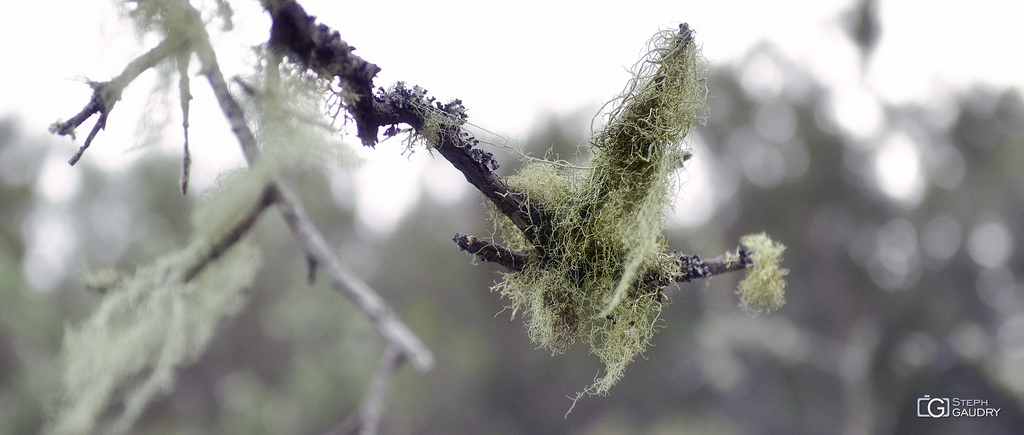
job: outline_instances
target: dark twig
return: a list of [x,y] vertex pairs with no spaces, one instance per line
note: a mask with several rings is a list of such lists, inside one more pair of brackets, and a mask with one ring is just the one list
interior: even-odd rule
[[511,271],[520,272],[529,261],[529,257],[525,254],[513,251],[503,246],[487,240],[481,239],[471,235],[456,234],[453,240],[461,249],[475,255],[480,261],[496,263]]
[[323,78],[338,78],[344,90],[343,104],[356,120],[357,135],[365,146],[374,146],[377,142],[378,127],[389,124],[381,121],[376,116],[381,112],[374,107],[373,90],[373,79],[381,68],[351,53],[356,49],[341,39],[339,33],[322,24],[314,24],[315,17],[308,15],[297,2],[290,0],[273,2],[264,1],[264,6],[270,13],[273,21],[271,30],[270,45],[273,50],[282,51],[290,56],[294,62],[307,66]]
[[435,149],[461,172],[470,183],[475,187],[521,230],[530,242],[536,247],[547,246],[551,230],[549,226],[550,219],[544,211],[535,204],[528,201],[519,194],[509,189],[505,181],[492,171],[497,165],[487,165],[492,156],[473,147],[474,143],[468,143],[453,132],[458,128],[452,125],[446,134],[440,135],[441,140]]
[[[669,254],[680,263],[679,274],[672,279],[653,275],[645,277],[643,281],[646,285],[666,286],[672,282],[689,282],[695,279],[703,279],[722,274],[743,270],[753,265],[752,252],[745,249],[739,248],[736,254],[722,255],[710,260],[702,260],[698,255],[689,255],[678,253]],[[462,250],[474,255],[481,261],[495,263],[500,265],[513,272],[520,272],[531,258],[526,254],[514,251],[496,243],[470,235],[456,234],[453,240]]]
[[751,251],[740,248],[736,254],[719,256],[710,260],[702,260],[696,255],[674,254],[679,260],[681,274],[675,277],[675,282],[689,282],[694,279],[703,279],[722,274],[746,269],[753,265],[752,255]]
[[748,268],[754,265],[752,258],[753,252],[742,248],[738,250],[738,258],[731,258],[727,260],[725,256],[720,256],[707,262],[709,271],[711,276],[743,270]]
[[680,266],[676,274],[668,276],[653,272],[644,275],[641,286],[648,289],[659,289],[674,282],[679,283],[690,282],[695,279],[705,279],[718,275],[745,269],[753,265],[750,251],[740,248],[736,254],[722,255],[710,260],[703,260],[697,255],[692,255],[677,253],[666,254],[676,259]]
[[49,130],[52,134],[69,135],[75,139],[75,129],[83,123],[94,114],[100,114],[99,118],[87,137],[84,143],[68,162],[73,166],[82,156],[100,130],[105,128],[106,121],[116,102],[120,100],[123,90],[136,78],[143,72],[153,67],[166,58],[182,48],[185,41],[180,39],[174,40],[167,38],[156,47],[132,61],[125,68],[120,75],[107,82],[88,82],[93,89],[93,94],[89,103],[77,114],[67,121],[58,121],[50,125]]
[[208,265],[216,260],[242,238],[252,227],[266,208],[273,204],[276,198],[274,189],[269,185],[264,190],[254,207],[239,219],[233,228],[220,239],[212,243],[207,253],[198,261],[186,271],[184,281],[189,282],[194,278]]
[[101,129],[105,129],[106,122],[109,114],[113,107],[113,102],[107,104],[103,104],[102,109],[99,109],[100,116],[81,147],[76,152],[68,162],[72,166],[77,163],[77,162],[88,148]]
[[493,203],[521,229],[535,246],[546,246],[547,232],[546,226],[548,220],[541,209],[510,190],[505,182],[493,172],[498,167],[491,154],[476,148],[478,142],[460,128],[466,117],[461,102],[457,100],[443,105],[425,96],[425,91],[405,88],[400,82],[392,91],[373,92],[373,80],[381,68],[353,54],[354,48],[341,39],[338,32],[323,24],[314,24],[315,17],[308,15],[298,3],[293,1],[264,2],[273,19],[270,44],[272,49],[288,54],[291,61],[307,67],[323,79],[339,81],[342,89],[341,103],[356,122],[358,136],[365,146],[373,146],[377,143],[379,127],[405,123],[419,131],[431,120],[444,120],[431,145],[447,160],[464,174],[465,178]]
[[188,73],[188,68],[191,52],[179,53],[177,62],[179,77],[179,90],[183,119],[183,131],[184,137],[182,171],[180,182],[181,195],[186,196],[189,182],[191,161],[188,132],[189,126],[189,110],[192,97],[190,90],[190,79]]

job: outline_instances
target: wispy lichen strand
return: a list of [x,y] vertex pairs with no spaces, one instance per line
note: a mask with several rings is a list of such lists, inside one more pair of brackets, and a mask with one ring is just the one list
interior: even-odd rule
[[221,318],[237,313],[245,303],[243,289],[250,287],[260,264],[258,252],[244,245],[235,247],[191,281],[184,280],[185,271],[200,255],[205,245],[198,243],[182,251],[166,255],[151,265],[138,269],[134,276],[124,280],[106,294],[99,307],[82,326],[69,330],[65,333],[63,356],[65,363],[64,382],[66,394],[51,434],[93,433],[97,421],[116,389],[135,379],[139,380],[127,386],[124,410],[108,432],[125,433],[156,394],[167,391],[173,386],[176,369],[195,361],[207,347]]

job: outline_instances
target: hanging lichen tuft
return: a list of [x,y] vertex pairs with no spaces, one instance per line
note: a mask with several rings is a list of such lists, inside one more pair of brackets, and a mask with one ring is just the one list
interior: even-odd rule
[[661,307],[659,292],[665,282],[680,273],[680,263],[666,253],[662,224],[676,181],[673,175],[691,155],[684,139],[695,122],[701,122],[707,93],[703,74],[705,67],[689,28],[684,24],[677,30],[659,32],[650,42],[650,52],[635,66],[634,75],[622,95],[612,101],[605,127],[591,139],[592,165],[584,168],[543,161],[529,161],[519,174],[508,178],[508,185],[551,216],[550,234],[540,247],[531,244],[520,229],[499,213],[491,213],[502,242],[512,249],[530,253],[534,257],[521,272],[508,274],[495,288],[511,300],[513,312],[524,311],[530,338],[556,354],[581,337],[606,366],[606,372],[581,394],[604,394],[620,379],[626,366],[649,345]]
[[739,283],[737,293],[740,297],[740,306],[749,312],[756,316],[764,310],[770,312],[779,308],[785,303],[784,290],[786,283],[784,278],[790,271],[779,266],[785,246],[770,239],[765,232],[743,236],[739,242],[753,253],[753,266],[748,270],[747,277]]

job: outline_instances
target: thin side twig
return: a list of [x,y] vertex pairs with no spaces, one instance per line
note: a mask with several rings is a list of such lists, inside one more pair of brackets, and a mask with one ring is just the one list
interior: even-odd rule
[[675,277],[675,282],[689,282],[694,279],[703,279],[722,274],[743,270],[753,266],[752,252],[746,249],[740,248],[735,254],[723,255],[717,257],[710,260],[702,260],[698,255],[674,254],[678,259],[680,263],[680,274]]
[[[243,110],[231,94],[226,81],[219,67],[214,50],[210,44],[209,36],[204,27],[198,26],[203,32],[196,37],[196,52],[201,64],[200,74],[206,77],[213,91],[218,103],[241,147],[246,161],[250,166],[254,165],[258,156],[258,148],[256,139],[246,122]],[[197,20],[199,13],[192,9]]]
[[268,207],[273,204],[276,198],[274,189],[270,186],[264,189],[258,202],[244,215],[237,221],[234,227],[220,239],[212,243],[208,251],[203,257],[187,270],[184,276],[184,281],[189,282],[199,274],[205,267],[213,262],[226,252],[229,248],[242,239],[248,232],[266,209]]
[[94,114],[100,114],[99,118],[82,145],[69,161],[69,166],[76,164],[101,129],[105,128],[106,121],[116,102],[120,100],[123,90],[143,72],[153,67],[182,48],[186,41],[180,39],[174,40],[166,39],[154,48],[130,62],[118,76],[106,82],[88,82],[93,89],[93,94],[89,103],[77,114],[67,121],[58,121],[50,125],[49,130],[52,134],[63,135],[68,135],[75,139],[75,129],[83,123]]
[[187,194],[190,175],[191,158],[189,147],[189,110],[192,97],[190,90],[190,79],[188,73],[188,69],[191,52],[180,53],[177,59],[177,63],[179,76],[179,94],[183,120],[182,124],[184,139],[183,149],[182,172],[179,185],[182,196]]
[[480,260],[486,262],[492,262],[500,265],[511,271],[519,272],[523,270],[529,260],[529,255],[514,251],[496,243],[470,235],[456,234],[453,240],[461,249],[474,255]]
[[[648,284],[658,283],[663,286],[668,285],[671,281],[680,282],[689,282],[695,279],[703,279],[722,274],[734,272],[746,269],[753,265],[752,252],[741,248],[734,254],[724,255],[708,260],[703,260],[699,256],[677,253],[669,254],[679,262],[680,268],[673,280],[666,280],[665,277],[652,275],[644,278],[644,282]],[[498,264],[513,272],[521,272],[530,259],[527,254],[515,251],[489,240],[483,239],[470,235],[456,234],[453,240],[462,250],[474,255],[479,260]]]

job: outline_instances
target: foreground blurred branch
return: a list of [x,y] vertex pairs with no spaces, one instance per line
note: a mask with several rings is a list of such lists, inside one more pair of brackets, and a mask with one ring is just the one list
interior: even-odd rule
[[235,226],[218,240],[212,242],[207,252],[194,264],[185,271],[184,278],[185,282],[191,281],[206,267],[219,258],[246,235],[267,207],[273,204],[276,198],[274,189],[268,186],[264,190],[256,204],[236,222]]
[[[391,374],[401,362],[408,361],[417,372],[423,373],[433,368],[434,356],[419,337],[401,320],[393,309],[368,285],[342,263],[310,218],[295,194],[279,180],[269,179],[256,202],[222,238],[213,241],[207,253],[185,271],[185,280],[189,281],[241,239],[269,206],[276,205],[310,262],[325,271],[335,289],[349,299],[355,307],[365,314],[386,342],[385,358],[381,362],[380,373],[369,393],[361,415],[364,432],[374,430],[381,414],[383,391]],[[200,74],[206,77],[250,167],[257,163],[259,153],[256,138],[247,124],[245,112],[230,93],[199,13],[185,0],[175,5],[185,12],[191,32],[185,37],[168,37],[155,48],[130,63],[121,75],[108,82],[90,83],[94,90],[92,99],[81,112],[66,122],[59,121],[50,126],[53,133],[74,136],[74,130],[93,114],[100,113],[100,118],[84,144],[71,160],[72,165],[80,158],[100,129],[104,127],[108,115],[124,89],[142,72],[171,57],[180,58],[195,52],[201,65]]]
[[[280,180],[271,180],[266,189],[272,197],[306,255],[328,274],[335,289],[345,295],[371,320],[378,331],[388,342],[400,349],[414,368],[421,373],[428,371],[433,367],[433,355],[413,331],[403,322],[380,296],[341,262],[314,224],[297,198]],[[229,91],[218,64],[205,27],[197,23],[196,28],[204,30],[194,40],[195,48],[201,64],[201,73],[207,77],[222,111],[227,118],[249,164],[254,165],[258,157],[258,149],[255,137],[245,121],[244,112]],[[195,20],[201,19],[197,10],[191,9],[191,18]]]
[[383,407],[384,397],[393,374],[402,360],[403,354],[388,346],[384,351],[378,365],[378,369],[369,386],[363,402],[359,409],[347,418],[327,431],[324,435],[349,435],[356,434],[369,435],[376,434],[381,419],[383,415]]
[[315,260],[318,266],[327,273],[336,289],[348,297],[373,323],[380,334],[389,342],[401,350],[414,369],[421,373],[431,370],[434,362],[434,356],[419,337],[401,320],[390,306],[367,284],[339,260],[323,236],[315,226],[293,193],[279,185],[277,189],[277,204],[284,216],[286,222],[307,255]]
[[125,68],[120,75],[106,82],[88,82],[94,91],[90,101],[80,112],[67,121],[57,121],[49,127],[51,133],[61,135],[69,135],[75,140],[75,129],[83,123],[94,114],[99,114],[99,118],[82,145],[69,161],[69,165],[74,165],[88,148],[100,129],[104,129],[108,117],[116,102],[120,100],[122,92],[134,79],[147,70],[153,67],[182,48],[184,40],[167,38],[156,47],[132,61]]
[[[390,307],[374,290],[343,264],[330,247],[326,240],[316,227],[297,198],[290,190],[278,180],[272,181],[268,188],[274,192],[275,202],[306,255],[330,277],[335,289],[347,296],[373,323],[380,334],[390,343],[400,349],[414,368],[422,374],[433,367],[433,355],[418,337],[395,313]],[[254,164],[258,156],[255,138],[245,121],[244,113],[229,92],[218,67],[208,36],[204,35],[197,48],[204,73],[209,78],[217,99],[235,134],[250,165]]]

